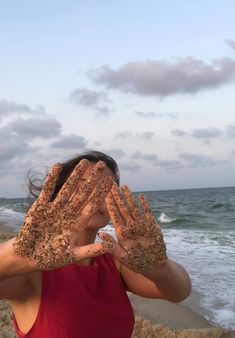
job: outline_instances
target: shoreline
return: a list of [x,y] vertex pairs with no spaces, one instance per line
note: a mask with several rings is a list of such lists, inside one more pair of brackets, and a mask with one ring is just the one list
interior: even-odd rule
[[156,299],[148,299],[129,293],[127,294],[135,311],[136,319],[136,329],[137,335],[132,338],[142,337],[141,332],[148,332],[146,336],[144,334],[143,337],[172,338],[235,338],[235,331],[223,328],[219,326],[212,325],[205,317],[186,306],[180,303],[172,303],[166,300]]
[[0,222],[0,236],[3,233],[12,233],[16,232],[14,231],[15,229],[13,225],[12,224],[12,228],[9,223],[9,222],[6,221],[1,219]]
[[[214,327],[206,318],[180,303],[173,303],[166,300],[158,299],[151,299],[143,298],[134,294],[130,293],[128,295],[134,309],[135,309],[136,315],[144,316],[154,324],[160,323],[167,326],[172,329],[188,329],[193,328],[197,329]],[[173,313],[177,313],[177,318],[173,317]]]
[[[221,327],[212,325],[204,316],[194,311],[189,307],[182,303],[172,303],[165,300],[146,299],[128,292],[128,296],[133,307],[136,317],[135,329],[132,338],[143,337],[172,338],[222,338],[235,338],[235,331],[224,329]],[[0,331],[4,338],[11,338],[15,337],[11,325],[11,315],[10,308],[6,301],[0,301]],[[7,240],[15,233],[14,228],[9,227],[6,222],[0,221],[0,242]]]

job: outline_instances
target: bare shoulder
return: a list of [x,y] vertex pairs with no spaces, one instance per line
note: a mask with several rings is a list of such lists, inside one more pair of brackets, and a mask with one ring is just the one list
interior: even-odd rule
[[41,271],[36,271],[38,272],[33,272],[18,276],[10,278],[0,282],[0,299],[5,299],[10,301],[10,303],[24,302],[31,298],[35,297],[36,294],[40,293],[41,287]]

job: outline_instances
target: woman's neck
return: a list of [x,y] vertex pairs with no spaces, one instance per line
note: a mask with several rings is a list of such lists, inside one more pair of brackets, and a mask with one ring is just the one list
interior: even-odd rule
[[96,236],[98,232],[98,231],[96,228],[95,230],[85,229],[86,230],[79,231],[77,235],[76,242],[76,246],[83,246],[87,245],[92,244],[95,242]]

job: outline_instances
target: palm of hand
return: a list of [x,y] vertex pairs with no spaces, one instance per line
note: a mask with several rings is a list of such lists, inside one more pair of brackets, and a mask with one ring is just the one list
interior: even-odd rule
[[76,218],[71,218],[67,211],[62,209],[53,208],[51,202],[41,206],[38,202],[36,209],[32,211],[30,210],[22,226],[20,234],[18,236],[18,240],[21,244],[17,251],[21,255],[30,257],[37,262],[37,265],[41,268],[49,269],[74,262],[74,256],[71,250],[71,241],[73,233],[68,226],[68,219],[71,226],[76,224]]
[[62,188],[53,202],[50,202],[50,198],[53,192],[56,181],[60,170],[60,166],[56,165],[50,171],[42,191],[39,197],[32,206],[28,212],[20,232],[17,236],[15,246],[16,251],[20,256],[27,257],[35,261],[38,267],[43,270],[49,270],[75,262],[76,258],[73,249],[76,241],[76,237],[94,211],[100,204],[111,187],[112,181],[109,176],[100,184],[100,188],[96,194],[92,197],[86,213],[84,213],[84,205],[93,190],[97,178],[101,173],[104,167],[103,165],[97,164],[90,176],[90,180],[85,186],[80,194],[74,194],[74,190],[78,180],[82,177],[90,162],[84,160],[80,162]]
[[[159,266],[165,263],[166,257],[165,251],[166,251],[165,245],[161,231],[161,230],[156,224],[155,228],[152,226],[152,231],[146,230],[144,234],[139,234],[133,235],[131,239],[126,239],[124,233],[124,239],[119,237],[118,241],[123,248],[124,248],[126,252],[122,257],[122,261],[125,265],[131,269],[136,272],[144,272],[151,269],[155,266]],[[140,225],[145,226],[145,223]],[[132,233],[131,229],[129,235]]]
[[118,245],[116,248],[116,257],[125,265],[135,272],[143,273],[150,270],[154,267],[163,265],[167,261],[166,248],[162,232],[160,226],[156,224],[155,219],[148,205],[147,201],[143,195],[138,196],[143,207],[144,213],[141,212],[136,203],[133,196],[127,187],[123,188],[124,197],[116,186],[113,186],[112,191],[112,196],[110,193],[106,199],[106,200],[115,229],[118,241]]

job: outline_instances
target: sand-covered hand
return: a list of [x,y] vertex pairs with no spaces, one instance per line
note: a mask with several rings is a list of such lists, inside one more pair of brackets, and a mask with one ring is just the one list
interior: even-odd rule
[[[105,199],[112,221],[114,225],[118,241],[113,252],[114,256],[122,263],[135,272],[144,273],[156,267],[161,266],[167,261],[166,247],[160,226],[156,222],[154,216],[144,195],[139,195],[139,200],[141,205],[141,209],[138,205],[133,195],[127,186],[122,187],[121,191],[115,183],[114,183],[110,192]],[[105,240],[111,241],[110,235],[102,234],[101,237]]]
[[82,178],[91,163],[85,159],[80,161],[64,184],[54,200],[51,200],[61,169],[61,164],[55,164],[50,170],[38,199],[34,203],[27,213],[19,233],[16,237],[14,245],[16,253],[22,257],[26,257],[33,261],[39,269],[48,270],[60,267],[86,258],[95,256],[103,253],[109,251],[110,243],[96,243],[81,247],[76,247],[76,240],[80,230],[84,228],[87,222],[92,216],[97,209],[104,201],[105,197],[111,188],[113,179],[111,177],[107,177],[102,180],[98,181],[104,170],[105,164],[101,161],[97,163],[87,178],[81,189],[77,189],[78,183]]

